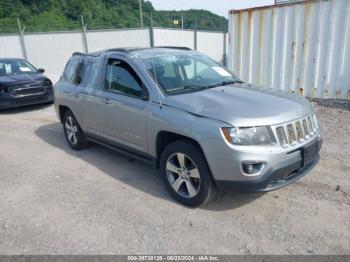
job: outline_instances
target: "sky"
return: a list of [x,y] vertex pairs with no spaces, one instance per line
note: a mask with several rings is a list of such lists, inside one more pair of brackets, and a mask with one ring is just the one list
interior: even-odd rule
[[274,0],[149,0],[157,10],[177,10],[200,9],[205,9],[222,16],[228,17],[228,10],[237,9],[241,9],[246,8],[266,5],[270,5],[274,3]]

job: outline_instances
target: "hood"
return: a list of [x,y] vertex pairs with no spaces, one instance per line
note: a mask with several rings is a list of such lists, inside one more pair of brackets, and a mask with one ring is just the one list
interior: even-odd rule
[[304,97],[270,88],[257,87],[246,84],[236,84],[234,85],[218,87],[198,92],[171,96],[164,98],[164,104],[193,114],[218,120],[234,126],[248,127],[249,126],[256,126],[273,125],[297,119],[313,111],[311,104]]
[[14,75],[0,76],[0,83],[5,85],[9,86],[17,84],[26,83],[31,82],[42,81],[47,78],[43,75],[39,73],[34,73],[32,74],[28,74]]

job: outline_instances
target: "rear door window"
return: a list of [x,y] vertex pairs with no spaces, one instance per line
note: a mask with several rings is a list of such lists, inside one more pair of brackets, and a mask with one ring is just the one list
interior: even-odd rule
[[72,84],[76,84],[77,82],[77,71],[80,61],[79,57],[75,57],[73,56],[68,62],[65,69],[63,76],[63,79],[68,82]]
[[87,86],[90,82],[92,74],[92,70],[95,60],[96,59],[88,57],[83,59],[80,61],[77,74],[77,84],[85,86]]

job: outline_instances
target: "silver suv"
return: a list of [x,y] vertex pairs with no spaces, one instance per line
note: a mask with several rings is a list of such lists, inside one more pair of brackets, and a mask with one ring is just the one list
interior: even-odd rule
[[152,162],[160,171],[167,189],[176,200],[188,206],[198,206],[208,201],[214,194],[216,188],[225,190],[234,189],[253,191],[267,191],[280,188],[292,183],[309,172],[318,163],[321,144],[320,131],[313,108],[307,100],[299,96],[267,88],[255,87],[240,80],[228,70],[201,53],[184,48],[159,47],[138,49],[113,49],[89,54],[75,53],[70,59],[60,80],[54,88],[56,112],[62,124],[67,141],[72,148],[78,150],[86,147],[89,141],[95,142],[145,161]]

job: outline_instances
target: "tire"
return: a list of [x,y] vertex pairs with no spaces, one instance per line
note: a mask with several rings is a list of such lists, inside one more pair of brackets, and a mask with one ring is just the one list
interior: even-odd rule
[[190,207],[196,207],[202,205],[211,200],[215,193],[215,188],[211,173],[206,160],[202,152],[197,145],[190,141],[183,140],[169,144],[163,151],[160,160],[160,171],[164,182],[167,189],[174,199],[183,204]]
[[88,142],[85,137],[83,132],[78,122],[71,111],[67,110],[64,115],[63,120],[63,127],[65,136],[68,143],[72,149],[76,150],[80,150],[86,148],[88,144]]

